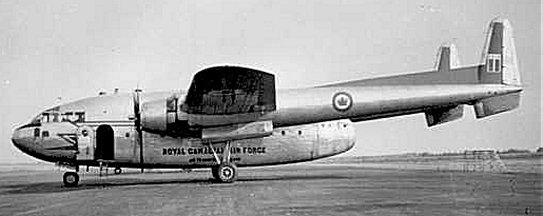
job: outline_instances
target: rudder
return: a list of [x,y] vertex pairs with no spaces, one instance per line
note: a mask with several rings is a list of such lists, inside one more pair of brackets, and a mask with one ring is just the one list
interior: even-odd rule
[[481,64],[484,66],[479,69],[479,83],[516,85],[519,86],[521,85],[515,48],[513,34],[513,29],[508,20],[501,18],[495,18],[490,23],[483,53],[481,59]]

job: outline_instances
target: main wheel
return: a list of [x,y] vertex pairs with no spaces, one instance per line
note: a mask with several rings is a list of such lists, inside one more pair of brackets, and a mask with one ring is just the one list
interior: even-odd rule
[[237,167],[233,164],[227,163],[223,163],[217,167],[217,180],[224,183],[230,183],[235,181],[237,177]]
[[114,173],[117,175],[122,173],[122,169],[120,167],[116,167],[114,170]]
[[79,175],[75,172],[65,172],[63,176],[63,182],[66,187],[74,187],[78,185],[79,177]]

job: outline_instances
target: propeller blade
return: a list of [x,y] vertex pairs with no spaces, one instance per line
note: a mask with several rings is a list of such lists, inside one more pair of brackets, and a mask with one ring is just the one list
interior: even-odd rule
[[135,128],[137,135],[137,143],[139,144],[140,150],[140,161],[141,173],[145,172],[144,171],[143,164],[143,141],[141,125],[141,118],[140,99],[140,95],[141,89],[136,89],[134,92],[133,96],[134,106]]

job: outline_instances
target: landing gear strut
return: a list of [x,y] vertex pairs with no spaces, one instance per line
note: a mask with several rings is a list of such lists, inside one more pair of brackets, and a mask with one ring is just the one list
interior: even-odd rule
[[64,186],[69,187],[75,187],[78,185],[79,179],[79,175],[75,172],[65,172],[63,176],[63,180]]
[[231,145],[229,141],[227,141],[225,147],[225,149],[223,155],[222,161],[220,160],[212,146],[211,143],[209,144],[218,165],[211,168],[212,175],[214,178],[216,180],[223,183],[230,183],[235,181],[237,177],[237,168],[234,164],[230,162],[230,149]]

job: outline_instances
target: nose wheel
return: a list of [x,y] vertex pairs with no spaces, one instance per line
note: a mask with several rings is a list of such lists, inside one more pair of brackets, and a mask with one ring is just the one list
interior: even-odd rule
[[64,186],[69,187],[76,187],[78,185],[79,179],[79,175],[75,172],[65,172],[63,176],[63,180]]

